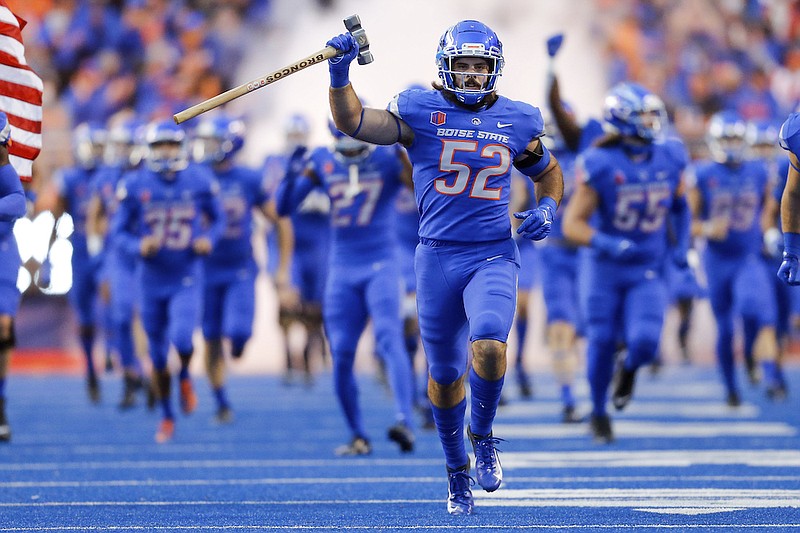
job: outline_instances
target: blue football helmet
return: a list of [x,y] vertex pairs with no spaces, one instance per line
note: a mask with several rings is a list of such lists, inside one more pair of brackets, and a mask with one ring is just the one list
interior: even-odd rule
[[305,115],[298,113],[294,113],[287,118],[284,129],[287,148],[287,152],[292,153],[297,146],[307,146],[309,139],[311,130],[309,122]]
[[225,115],[218,115],[213,117],[207,117],[200,122],[195,130],[191,149],[192,157],[196,162],[213,163],[220,163],[229,159],[244,146],[245,125],[241,119],[234,119]]
[[121,121],[109,128],[107,138],[104,154],[104,159],[107,165],[119,168],[128,169],[137,167],[140,163],[143,157],[143,148],[139,143],[141,135],[140,131],[143,126],[142,122],[135,118],[131,117]]
[[87,123],[82,123],[75,128],[73,135],[73,156],[76,163],[82,168],[88,170],[94,169],[102,162],[107,136],[106,130],[97,124]]
[[751,154],[754,157],[770,160],[776,157],[778,150],[779,135],[780,125],[767,121],[756,121],[747,123],[745,139]]
[[739,114],[733,111],[721,111],[713,115],[709,122],[707,130],[707,144],[713,159],[722,163],[735,163],[740,161],[744,158],[746,147],[746,124]]
[[335,155],[338,159],[346,164],[356,164],[366,158],[374,149],[375,145],[356,139],[345,134],[336,128],[333,120],[329,120],[328,123],[330,131],[334,139],[334,147]]
[[[468,105],[474,105],[483,101],[485,97],[496,90],[497,79],[501,76],[504,63],[502,44],[494,31],[484,24],[474,20],[464,20],[449,28],[440,39],[436,56],[436,61],[443,88],[455,95],[458,101]],[[480,87],[470,88],[463,86],[463,82],[459,83],[459,78],[464,74],[453,70],[453,64],[455,60],[462,57],[483,58],[489,62],[489,73],[473,73],[476,77],[484,79]]]
[[630,82],[622,82],[613,87],[607,95],[604,102],[604,119],[606,128],[625,137],[637,138],[649,142],[657,138],[667,123],[667,115],[665,106],[660,97],[638,84]]
[[146,161],[149,169],[160,174],[170,174],[185,169],[188,164],[188,159],[185,144],[187,133],[170,119],[150,124],[145,132],[144,141],[147,147]]

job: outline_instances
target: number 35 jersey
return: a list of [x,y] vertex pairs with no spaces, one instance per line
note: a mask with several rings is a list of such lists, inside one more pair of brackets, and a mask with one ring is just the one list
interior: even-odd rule
[[[581,155],[576,164],[577,180],[586,184],[596,191],[598,198],[598,216],[595,227],[602,233],[631,240],[636,244],[637,254],[635,262],[657,267],[662,263],[667,246],[666,219],[681,180],[681,175],[688,162],[688,156],[682,142],[676,139],[667,139],[653,143],[649,157],[641,161],[635,161],[630,158],[621,144],[590,148]],[[598,255],[593,249],[592,254]]]
[[225,228],[225,216],[218,194],[219,186],[208,169],[198,165],[192,165],[176,173],[173,180],[166,180],[146,168],[141,168],[135,173],[129,174],[119,187],[120,207],[113,222],[114,234],[119,236],[125,249],[138,255],[141,239],[147,235],[158,238],[159,251],[142,261],[142,281],[156,285],[174,282],[180,283],[183,277],[194,272],[199,260],[192,247],[193,241],[200,237],[208,237],[213,245],[219,240]]
[[488,109],[471,111],[448,100],[440,91],[411,89],[398,94],[389,105],[389,111],[403,120],[415,133],[414,142],[406,148],[412,164],[415,195],[420,214],[419,236],[431,239],[458,242],[480,242],[509,238],[512,232],[508,210],[512,163],[533,139],[543,135],[544,125],[541,112],[531,105],[501,97]]

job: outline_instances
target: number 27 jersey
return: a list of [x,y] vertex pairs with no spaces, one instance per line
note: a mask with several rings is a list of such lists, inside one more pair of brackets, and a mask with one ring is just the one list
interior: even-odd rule
[[481,242],[509,238],[512,233],[508,211],[512,163],[533,139],[543,134],[544,126],[540,111],[533,106],[501,97],[488,109],[471,111],[448,100],[440,91],[412,89],[401,93],[389,104],[389,111],[402,119],[415,132],[415,139],[407,149],[412,164],[415,195],[420,214],[419,236],[431,239],[458,242]]

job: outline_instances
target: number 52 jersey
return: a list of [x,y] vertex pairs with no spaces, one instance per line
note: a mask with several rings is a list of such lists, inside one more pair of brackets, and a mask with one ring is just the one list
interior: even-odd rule
[[471,111],[448,100],[437,90],[409,89],[397,95],[389,105],[389,111],[407,123],[415,132],[415,139],[407,149],[412,164],[416,200],[420,213],[419,237],[454,242],[480,242],[510,238],[511,226],[508,211],[512,163],[533,139],[543,135],[544,125],[541,113],[536,107],[500,96],[494,104],[486,109]]

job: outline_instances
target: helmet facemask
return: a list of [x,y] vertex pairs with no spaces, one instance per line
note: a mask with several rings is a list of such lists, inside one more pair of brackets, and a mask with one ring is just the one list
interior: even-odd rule
[[148,152],[147,163],[149,168],[154,171],[169,179],[177,172],[186,168],[188,164],[188,160],[185,148],[182,142],[177,142],[169,140],[164,140],[152,143],[148,145]]
[[[469,105],[474,105],[482,102],[486,96],[495,92],[497,80],[502,73],[504,62],[501,43],[494,32],[485,25],[476,21],[462,21],[445,32],[440,41],[436,56],[436,60],[443,89],[453,94],[459,102]],[[481,58],[484,62],[466,61],[459,61],[468,58]]]
[[707,141],[710,152],[715,161],[727,164],[735,164],[742,160],[747,147],[746,138],[746,125],[742,120],[730,113],[722,112],[711,117],[708,129]]
[[646,89],[642,86],[631,82],[624,82],[614,86],[606,97],[604,104],[604,128],[621,136],[631,145],[638,145],[649,144],[660,137],[662,132],[668,121],[665,105],[660,97]]
[[340,136],[335,139],[334,144],[335,156],[342,162],[346,164],[356,164],[367,158],[374,149],[374,145],[346,136]]

